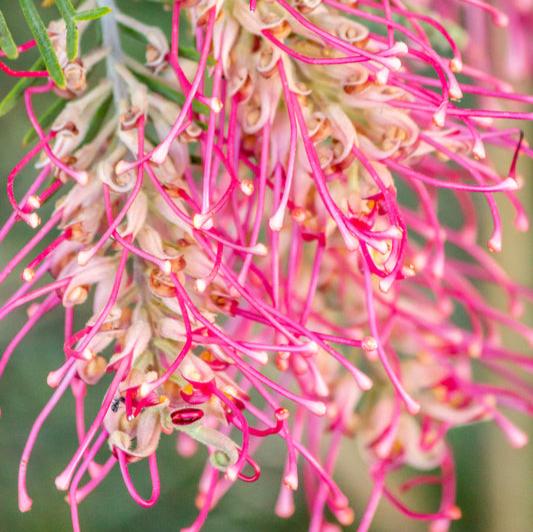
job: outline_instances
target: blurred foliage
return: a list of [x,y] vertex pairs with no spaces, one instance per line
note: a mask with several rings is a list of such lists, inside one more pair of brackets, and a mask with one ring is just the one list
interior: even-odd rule
[[[17,506],[17,475],[19,459],[31,425],[51,393],[45,381],[49,371],[59,366],[62,358],[62,317],[60,312],[53,312],[44,318],[15,353],[0,384],[0,484],[2,491],[0,506],[0,532],[60,532],[71,530],[69,508],[63,499],[64,494],[55,489],[54,478],[63,468],[75,449],[74,405],[68,393],[44,426],[29,465],[28,486],[35,503],[31,512],[20,515]],[[480,424],[451,432],[450,441],[455,450],[458,473],[458,504],[463,512],[463,519],[453,525],[452,532],[528,532],[533,522],[531,478],[533,455],[530,448],[519,451],[511,450],[498,430],[492,425]],[[201,450],[194,458],[185,460],[175,453],[173,438],[163,437],[159,456],[162,488],[161,498],[155,509],[143,510],[130,500],[117,468],[80,507],[82,531],[143,532],[177,530],[191,523],[197,511],[194,505],[198,480],[205,458],[205,451]],[[266,532],[274,529],[278,532],[306,531],[307,516],[303,499],[297,500],[298,512],[288,521],[276,518],[273,509],[278,492],[282,463],[281,443],[271,441],[258,453],[263,475],[255,485],[239,483],[212,512],[205,527],[205,532]],[[0,174],[3,181],[23,151],[22,140],[29,124],[20,106],[0,122]],[[344,447],[338,474],[340,484],[353,497],[356,517],[361,515],[371,485],[353,444]],[[522,283],[533,284],[531,235],[517,235],[508,223],[503,260]],[[372,532],[414,532],[427,529],[425,524],[409,522],[386,504],[381,503]],[[120,1],[120,4],[145,20],[168,29],[169,17],[163,6],[149,1]],[[18,43],[32,38],[12,0],[0,0],[0,6]],[[18,224],[9,239],[0,246],[0,264],[13,254],[29,236],[31,230]],[[24,320],[24,312],[20,311],[0,324],[0,352]],[[132,466],[132,474],[141,494],[150,492],[145,463]],[[87,419],[95,410],[100,400],[101,386],[89,392]],[[453,224],[457,207],[447,205],[441,214],[447,223]],[[0,76],[0,98],[15,84],[11,78]],[[18,281],[13,275],[11,280],[0,288],[1,299],[11,292]],[[532,188],[530,183],[522,196],[531,213],[533,203]],[[31,53],[19,59],[17,65],[28,68],[37,57]],[[6,200],[0,200],[0,223],[9,215],[9,206]],[[436,503],[436,493],[431,494],[419,504]],[[21,177],[17,191],[19,196],[27,185]],[[55,10],[44,10],[44,16],[55,16]],[[135,49],[136,44],[125,38],[125,44]],[[22,175],[27,177],[32,173],[28,170]]]

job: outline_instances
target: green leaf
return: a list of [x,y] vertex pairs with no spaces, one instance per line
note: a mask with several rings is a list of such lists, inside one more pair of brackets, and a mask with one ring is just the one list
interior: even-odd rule
[[20,5],[25,19],[30,30],[36,42],[42,58],[49,74],[58,87],[65,88],[66,82],[64,74],[54,50],[47,32],[47,29],[38,12],[32,0],[19,0]]
[[67,54],[69,61],[73,61],[78,56],[78,49],[79,37],[77,25],[73,17],[75,10],[70,0],[56,0],[56,4],[59,11],[65,22],[67,34]]
[[[183,105],[185,98],[184,94],[177,91],[165,83],[155,77],[147,75],[132,69],[131,71],[133,75],[150,89],[158,94],[179,105]],[[208,115],[210,111],[209,107],[195,100],[192,104],[192,107],[195,112]]]
[[77,13],[73,15],[74,22],[89,21],[96,20],[112,12],[109,7],[99,7],[101,8],[96,8]]
[[68,17],[72,17],[76,12],[71,0],[55,0],[56,5],[60,12],[63,17],[64,18]]
[[148,130],[145,130],[145,135],[146,139],[154,146],[157,146],[160,142],[160,141],[153,133]]
[[16,59],[18,56],[18,49],[16,44],[14,41],[4,16],[0,9],[0,48],[6,55],[8,59]]
[[125,34],[134,39],[139,40],[139,39],[143,41],[143,42],[147,41],[143,34],[127,25],[120,22],[118,22],[118,24],[120,28]]
[[[23,94],[24,90],[37,82],[37,78],[21,78],[12,88],[4,98],[0,102],[0,118],[6,114],[15,106],[17,101]],[[40,58],[32,66],[29,70],[38,70],[42,69],[44,65],[44,61]]]
[[84,138],[80,144],[80,147],[92,141],[96,137],[100,130],[107,115],[111,105],[113,101],[113,96],[111,95],[106,99],[104,100],[91,119],[88,129]]
[[111,9],[107,7],[96,8],[77,13],[76,12],[71,0],[56,0],[56,3],[61,15],[65,22],[67,33],[67,55],[69,60],[72,61],[78,56],[79,42],[79,38],[78,23],[82,21],[89,21],[96,20],[111,12]]
[[[195,48],[187,46],[179,46],[178,51],[178,55],[187,59],[189,59],[196,62],[199,62],[200,58],[200,53]],[[209,58],[208,61],[209,63]]]
[[177,91],[165,83],[157,79],[141,73],[136,71],[132,71],[133,75],[150,89],[171,101],[172,101],[182,106],[185,100],[185,96],[181,93]]
[[[200,53],[195,48],[188,46],[179,46],[178,51],[179,56],[199,63],[200,57]],[[128,26],[124,24],[119,23],[120,28],[125,34],[134,39],[139,41],[146,42],[146,38],[145,35]],[[208,56],[207,60],[207,64],[211,66],[215,65],[216,62],[212,56]]]
[[67,37],[67,56],[69,61],[73,61],[78,55],[79,38],[79,34],[77,26],[73,19],[66,19]]
[[[179,57],[183,57],[199,63],[200,57],[200,52],[193,47],[183,46],[179,46],[178,53]],[[207,58],[207,65],[214,66],[216,62],[213,56],[209,55]]]
[[[65,107],[67,103],[66,99],[58,98],[40,117],[39,115],[38,120],[42,128],[45,128],[51,125],[55,119],[61,112]],[[23,145],[27,145],[37,138],[37,134],[33,128],[29,128],[25,134],[22,141]]]

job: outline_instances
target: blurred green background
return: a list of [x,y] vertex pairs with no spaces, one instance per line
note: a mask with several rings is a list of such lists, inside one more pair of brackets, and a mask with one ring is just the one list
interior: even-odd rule
[[[58,532],[70,530],[69,510],[60,492],[56,491],[53,480],[63,468],[74,450],[73,401],[68,393],[45,425],[31,459],[28,478],[29,492],[34,499],[33,510],[25,515],[18,512],[16,494],[18,462],[31,425],[50,395],[46,382],[47,373],[58,366],[62,357],[62,313],[54,312],[45,317],[16,352],[0,384],[0,532]],[[527,532],[533,530],[533,454],[530,447],[513,451],[493,425],[482,424],[453,431],[449,437],[455,451],[458,473],[458,504],[463,512],[463,519],[451,527],[454,532]],[[194,504],[198,476],[206,454],[201,450],[195,458],[185,460],[176,455],[172,438],[163,438],[160,456],[162,492],[159,504],[151,510],[143,510],[132,502],[123,486],[119,471],[115,470],[97,491],[82,504],[80,512],[82,528],[85,532],[106,531],[146,532],[176,530],[191,523],[197,513]],[[261,480],[253,485],[241,483],[229,493],[212,513],[205,527],[205,531],[305,531],[307,520],[303,504],[299,504],[296,515],[287,521],[276,518],[273,509],[279,486],[281,445],[272,441],[262,449],[259,456],[263,469]],[[506,223],[504,245],[501,261],[514,278],[529,286],[533,285],[533,250],[531,234],[516,234],[510,224],[511,212],[507,203],[501,202]],[[0,120],[0,174],[3,181],[22,153],[20,141],[29,125],[23,110],[19,108]],[[341,484],[353,498],[355,511],[360,516],[370,483],[354,449],[347,444],[338,477]],[[425,530],[425,525],[408,521],[382,502],[372,530],[376,532]],[[29,39],[28,31],[21,22],[17,2],[10,0],[0,0],[0,7],[6,16],[18,42]],[[0,246],[0,265],[29,238],[30,230],[18,224],[11,237]],[[143,19],[168,26],[168,14],[152,2],[135,2],[134,9]],[[24,312],[20,311],[0,324],[0,352],[23,322]],[[532,214],[533,188],[531,184],[531,166],[522,165],[526,186],[520,196]],[[142,493],[149,493],[143,463],[132,468],[134,478]],[[12,291],[18,280],[14,278],[0,287],[1,301]],[[0,97],[14,84],[12,80],[0,74]],[[9,205],[6,199],[0,199],[0,222],[10,214]],[[30,175],[26,172],[19,181],[18,195],[25,190]],[[518,421],[531,434],[532,423],[523,418]],[[26,66],[35,59],[22,58],[18,64]],[[93,410],[98,400],[93,394],[92,404]],[[125,7],[133,2],[121,2]]]

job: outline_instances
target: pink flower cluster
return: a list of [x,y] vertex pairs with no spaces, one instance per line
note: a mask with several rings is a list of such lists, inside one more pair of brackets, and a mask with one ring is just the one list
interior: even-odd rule
[[[500,126],[499,119],[530,121],[532,96],[516,93],[462,53],[454,35],[463,33],[458,22],[465,14],[470,35],[487,29],[468,25],[487,12],[498,26],[510,25],[511,39],[521,39],[514,26],[529,16],[526,1],[502,2],[502,11],[480,0],[420,1],[324,0],[190,0],[172,2],[172,36],[119,11],[110,0],[100,0],[114,11],[102,19],[103,43],[75,61],[67,61],[65,22],[52,22],[48,31],[68,83],[61,91],[41,72],[18,72],[1,63],[4,72],[33,80],[24,93],[25,107],[38,139],[7,177],[7,196],[14,211],[0,231],[2,241],[16,224],[29,224],[32,236],[0,271],[0,281],[21,270],[22,284],[0,307],[0,319],[25,305],[28,317],[0,358],[0,375],[20,342],[46,313],[61,307],[65,316],[63,356],[47,377],[53,393],[32,428],[19,465],[19,510],[28,511],[33,503],[26,488],[26,470],[43,422],[69,389],[75,399],[74,419],[78,438],[67,466],[56,478],[56,488],[67,491],[74,531],[79,531],[78,506],[118,464],[128,492],[142,508],[156,504],[160,492],[157,453],[161,435],[177,434],[177,452],[188,457],[201,445],[209,458],[199,480],[198,517],[185,531],[200,530],[211,509],[235,482],[260,482],[261,466],[253,456],[266,438],[281,438],[286,446],[276,514],[288,518],[294,511],[293,493],[302,487],[308,505],[310,532],[331,532],[356,522],[358,532],[367,531],[382,497],[410,518],[428,521],[433,532],[445,531],[461,513],[456,504],[453,455],[445,437],[452,427],[492,419],[515,448],[525,445],[528,438],[503,411],[533,412],[533,390],[523,375],[532,372],[533,329],[519,321],[525,305],[533,300],[533,289],[516,285],[490,255],[502,247],[501,220],[495,196],[501,195],[514,206],[516,230],[527,231],[528,218],[516,195],[522,181],[516,169],[519,154],[533,155],[518,127]],[[354,508],[334,479],[341,446],[357,449],[366,462],[374,485],[366,508]],[[432,483],[441,486],[440,507],[421,513],[410,508],[387,482],[391,473],[408,466],[422,472],[402,485],[402,492]],[[67,101],[48,129],[36,117],[34,101],[47,92]],[[135,462],[147,459],[154,491],[148,500],[139,496],[128,472]],[[121,48],[120,27],[146,41],[146,63],[142,65]],[[22,198],[15,195],[15,180],[35,158],[38,173]],[[482,294],[488,285],[498,286],[508,303],[508,312],[488,305]],[[488,156],[493,146],[507,150],[509,172],[501,177]],[[479,227],[487,223],[473,195],[485,200],[493,227],[488,244],[480,241]],[[87,422],[83,402],[91,388],[102,400],[97,416]],[[502,326],[523,338],[523,352],[512,351],[501,341]],[[87,73],[103,60],[109,74],[98,82],[88,82]],[[494,374],[490,384],[473,378],[478,367]],[[452,208],[457,213],[454,225],[444,225],[441,214]],[[107,444],[110,458],[101,465],[94,457]],[[51,216],[41,221],[40,207],[55,202]],[[106,389],[98,383],[106,373],[113,377]],[[462,104],[463,95],[488,107]],[[24,53],[36,45],[31,41],[18,48]]]

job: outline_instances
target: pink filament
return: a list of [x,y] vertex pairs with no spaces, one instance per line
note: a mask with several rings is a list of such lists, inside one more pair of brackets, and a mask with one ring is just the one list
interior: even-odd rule
[[152,453],[148,458],[151,480],[152,478],[152,493],[149,499],[144,499],[139,495],[134,486],[129,471],[126,453],[120,449],[115,448],[118,458],[119,465],[124,482],[129,494],[136,503],[143,508],[149,508],[156,504],[159,498],[160,492],[160,484],[157,463],[156,453]]

